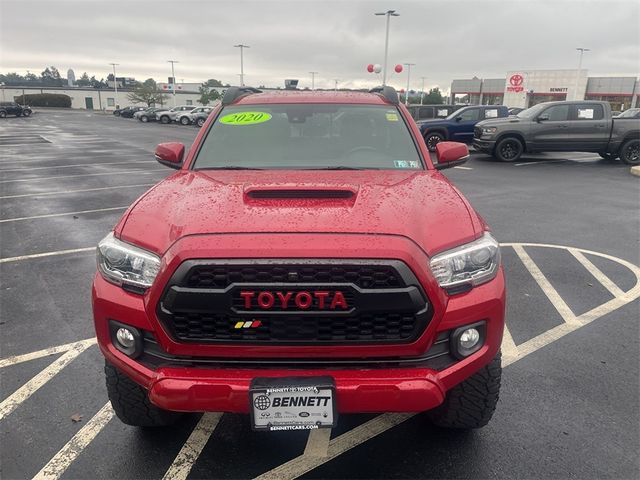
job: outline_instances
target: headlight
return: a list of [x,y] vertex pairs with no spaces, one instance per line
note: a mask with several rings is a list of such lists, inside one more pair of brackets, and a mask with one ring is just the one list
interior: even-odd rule
[[152,285],[160,269],[160,258],[152,253],[116,239],[110,232],[97,246],[97,265],[99,271],[105,279],[117,285],[124,286],[128,285],[145,289]]
[[497,127],[483,127],[482,130],[482,134],[485,135],[491,135],[497,132]]
[[430,262],[430,269],[441,287],[448,288],[464,285],[476,286],[489,281],[497,275],[501,260],[500,250],[498,242],[488,232],[481,238],[472,242],[434,256]]

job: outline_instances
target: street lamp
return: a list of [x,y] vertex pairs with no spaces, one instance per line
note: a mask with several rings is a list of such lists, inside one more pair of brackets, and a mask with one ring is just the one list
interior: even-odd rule
[[308,73],[310,73],[312,77],[312,85],[311,89],[312,91],[315,90],[315,75],[319,73],[320,72],[312,71]]
[[391,15],[392,16],[396,17],[400,15],[394,11],[396,10],[387,10],[389,11],[375,13],[376,16],[386,16],[386,29],[385,44],[385,48],[383,68],[383,77],[382,86],[386,85],[387,62],[388,54],[389,31],[390,19]]
[[172,85],[173,98],[173,102],[174,108],[176,105],[176,80],[174,70],[174,64],[180,62],[173,60],[169,60],[166,62],[171,63],[172,75],[173,87]]
[[337,91],[337,87],[338,85],[339,79],[334,79],[334,91]]
[[407,86],[405,96],[405,105],[409,105],[409,93],[410,81],[411,67],[416,65],[414,64],[416,63],[404,63],[404,64],[407,68]]
[[116,69],[117,63],[110,63],[111,66],[112,64],[113,69],[114,89],[114,94],[115,98],[114,103],[116,110],[118,107],[118,93],[117,88]]
[[574,94],[574,100],[578,100],[578,89],[580,74],[581,69],[582,65],[583,56],[584,52],[587,52],[591,50],[588,48],[587,48],[580,47],[575,49],[580,52],[579,58],[578,71],[577,71],[575,87]]
[[422,81],[421,99],[420,104],[423,105],[424,98],[425,80],[428,77],[423,77],[425,76],[421,77]]
[[250,46],[242,44],[237,44],[239,45],[234,45],[235,48],[240,48],[240,57],[241,65],[240,82],[241,86],[244,86],[244,78],[243,57],[243,50],[246,48],[250,48]]

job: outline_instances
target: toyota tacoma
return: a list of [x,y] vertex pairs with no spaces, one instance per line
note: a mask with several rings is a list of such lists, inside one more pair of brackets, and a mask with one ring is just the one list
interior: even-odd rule
[[108,396],[119,419],[134,426],[162,426],[176,421],[182,412],[233,412],[249,414],[254,430],[294,430],[333,427],[339,414],[362,412],[427,412],[438,426],[465,429],[481,427],[489,421],[497,404],[501,374],[500,348],[505,316],[505,285],[499,246],[482,218],[456,188],[438,171],[467,161],[469,149],[461,143],[438,143],[436,169],[418,128],[392,87],[381,87],[368,92],[264,92],[246,87],[231,87],[209,117],[186,155],[182,143],[160,144],[155,151],[159,162],[178,170],[137,199],[97,248],[97,271],[91,291],[97,340],[104,356]]

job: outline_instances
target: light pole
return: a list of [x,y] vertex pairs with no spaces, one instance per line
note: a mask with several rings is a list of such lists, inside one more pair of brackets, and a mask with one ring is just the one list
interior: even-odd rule
[[113,69],[114,89],[114,93],[115,99],[114,103],[116,110],[118,107],[118,93],[117,88],[116,69],[117,63],[110,63],[111,66],[112,64]]
[[311,89],[312,91],[315,90],[315,75],[319,73],[320,72],[312,71],[308,73],[310,73],[312,77],[312,85]]
[[334,91],[337,91],[338,81],[339,81],[338,79],[334,79]]
[[407,68],[407,86],[405,94],[405,105],[409,105],[409,93],[410,81],[411,67],[416,65],[414,64],[416,63],[404,63],[404,64]]
[[242,44],[237,44],[239,45],[234,45],[235,48],[240,48],[240,59],[241,67],[240,80],[241,86],[244,86],[244,78],[243,57],[243,50],[246,48],[250,48],[250,46]]
[[578,100],[578,89],[580,74],[581,69],[582,65],[583,56],[584,52],[590,51],[590,49],[588,48],[578,47],[580,48],[576,48],[576,50],[580,51],[578,69],[576,79],[574,94],[574,100]]
[[387,10],[389,11],[375,13],[376,16],[386,16],[386,25],[385,48],[383,68],[383,78],[382,85],[384,86],[386,85],[386,81],[388,54],[389,31],[390,21],[391,16],[396,17],[400,15],[394,11],[396,10]]
[[421,99],[420,104],[423,105],[424,98],[425,80],[428,77],[423,77],[425,76],[421,77],[422,81]]
[[173,60],[169,60],[166,62],[171,63],[172,77],[173,85],[172,89],[173,95],[173,102],[174,108],[176,105],[176,80],[174,70],[174,64],[180,62]]

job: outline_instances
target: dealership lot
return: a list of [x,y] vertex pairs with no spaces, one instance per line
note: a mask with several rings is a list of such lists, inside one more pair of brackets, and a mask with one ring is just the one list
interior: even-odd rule
[[4,478],[90,478],[299,478],[416,478],[521,477],[636,478],[640,473],[637,455],[640,439],[634,420],[640,415],[638,395],[640,269],[638,204],[640,185],[623,164],[606,162],[591,154],[553,154],[526,157],[516,164],[501,164],[483,155],[473,155],[470,163],[446,172],[485,218],[504,245],[503,254],[508,284],[508,331],[503,344],[504,373],[501,401],[492,423],[471,435],[443,432],[430,426],[423,415],[344,415],[335,430],[270,434],[250,432],[248,417],[225,414],[193,415],[169,430],[143,431],[122,425],[113,415],[106,402],[101,356],[94,343],[90,304],[90,282],[95,269],[94,246],[116,222],[126,207],[150,186],[172,172],[153,161],[153,148],[160,142],[179,141],[189,145],[199,129],[174,125],[147,124],[100,114],[52,111],[0,122],[0,295],[1,315],[0,373],[2,382],[0,410],[1,460]]

